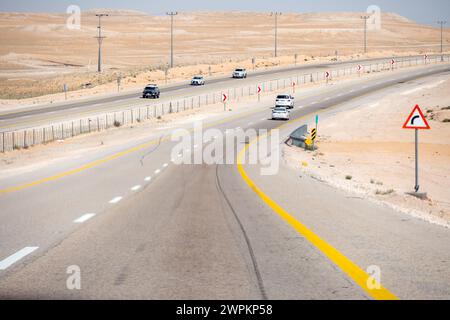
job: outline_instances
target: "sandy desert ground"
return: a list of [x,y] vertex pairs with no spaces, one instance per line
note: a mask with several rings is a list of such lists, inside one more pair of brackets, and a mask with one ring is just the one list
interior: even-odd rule
[[[96,11],[82,12],[80,30],[69,30],[66,26],[67,14],[20,13],[0,13],[0,98],[3,103],[19,103],[18,99],[28,98],[61,92],[64,83],[68,84],[70,90],[80,90],[86,83],[96,87],[73,96],[117,91],[116,81],[119,76],[123,77],[122,90],[138,88],[149,82],[162,82],[165,78],[164,69],[168,63],[170,20],[165,16],[153,16],[138,12],[121,10],[99,10],[111,14],[103,19],[103,33],[106,38],[103,45],[104,73],[96,74],[97,52],[96,32],[97,26]],[[297,63],[309,63],[321,57],[327,61],[334,59],[337,50],[339,60],[360,57],[363,50],[363,22],[360,18],[361,13],[310,13],[306,14],[286,13],[279,17],[278,25],[279,45],[279,58],[273,58],[273,18],[267,13],[237,12],[182,12],[175,17],[174,34],[175,68],[168,72],[169,82],[184,80],[195,74],[227,74],[238,64],[252,69],[251,59],[255,57],[257,69],[277,65],[294,64],[294,54],[298,54]],[[382,13],[381,30],[368,32],[369,56],[381,56],[436,52],[440,50],[440,34],[438,29],[421,25],[392,13]],[[445,30],[445,44],[447,47],[449,31]],[[60,99],[62,95],[44,100],[51,101]],[[39,99],[27,103],[43,103]]]
[[[284,152],[288,163],[308,174],[339,188],[351,191],[363,197],[383,202],[407,213],[450,226],[450,79],[446,76],[440,76],[416,88],[404,91],[399,94],[391,94],[381,100],[335,115],[320,122],[318,148],[316,152],[306,151],[293,147],[285,147]],[[414,182],[414,130],[402,130],[402,126],[415,104],[419,104],[426,116],[432,129],[420,131],[419,144],[420,179],[421,191],[427,192],[429,200],[421,201],[404,193],[413,191]],[[352,124],[347,126],[339,126],[343,123]]]

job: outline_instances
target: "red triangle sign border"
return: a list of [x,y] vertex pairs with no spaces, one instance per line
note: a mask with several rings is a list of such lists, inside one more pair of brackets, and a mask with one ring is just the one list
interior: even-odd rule
[[[403,129],[412,129],[427,130],[431,129],[422,111],[419,106],[420,105],[416,105],[408,117],[403,126]],[[410,121],[416,110],[418,111],[420,115],[426,126],[424,127],[412,127],[409,125]]]

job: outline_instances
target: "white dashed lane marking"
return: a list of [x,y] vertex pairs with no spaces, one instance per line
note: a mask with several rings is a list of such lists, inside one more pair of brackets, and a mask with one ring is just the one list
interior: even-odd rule
[[93,213],[88,213],[83,215],[77,219],[72,222],[76,223],[83,223],[92,218],[97,214]]
[[1,261],[0,262],[0,270],[4,270],[11,266],[13,264],[30,254],[39,248],[40,247],[25,247],[17,252]]
[[137,185],[133,187],[132,186],[131,191],[136,191],[140,189],[142,187],[139,185]]
[[151,177],[149,176],[144,179],[144,180],[148,182],[149,181],[151,180]]
[[164,163],[163,166],[163,168],[167,168],[168,167],[168,163]]
[[117,197],[116,197],[109,201],[110,202],[108,203],[115,204],[121,201],[122,199],[123,198],[119,196]]
[[156,169],[158,170],[154,170],[156,171],[154,172],[156,175],[160,173],[162,171],[160,169]]

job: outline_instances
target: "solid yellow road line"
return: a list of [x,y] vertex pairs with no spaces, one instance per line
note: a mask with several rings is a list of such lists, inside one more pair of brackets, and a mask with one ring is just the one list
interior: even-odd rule
[[0,190],[0,194],[8,193],[21,190],[41,184],[59,179],[65,177],[69,176],[107,162],[120,157],[127,154],[140,150],[156,143],[156,139],[152,141],[148,142],[135,147],[112,155],[102,159],[98,160],[77,168],[63,172],[57,174],[52,176],[31,182],[16,186],[15,186]]
[[[21,190],[64,177],[74,174],[101,164],[117,158],[123,155],[136,151],[140,150],[145,147],[145,143],[144,146],[138,147],[133,148],[94,162],[86,165],[82,167],[74,169],[46,178],[32,182],[21,185],[11,187],[4,189],[0,189],[0,195],[11,192]],[[261,110],[258,109],[228,117],[224,119],[213,122],[211,124],[204,126],[207,128],[219,124],[234,120],[236,118],[253,114],[260,112]],[[309,114],[287,122],[284,124],[278,127],[279,128],[286,126],[299,121],[313,114]],[[341,103],[340,103],[314,114],[320,114],[331,109],[338,107]],[[352,98],[342,103],[347,103],[352,100],[371,94],[367,93],[353,98]],[[147,143],[149,146],[157,141],[156,140]],[[161,139],[162,142],[168,140],[168,137]],[[192,129],[188,130],[192,132]]]
[[[41,179],[27,183],[2,189],[0,189],[0,195],[9,193],[25,189],[45,183],[53,181],[75,174],[94,167],[118,158],[131,153],[144,149],[160,141],[162,142],[170,139],[170,136],[166,136],[160,140],[155,139],[144,143],[130,149],[126,150],[92,162],[80,167],[63,172]],[[205,126],[205,128],[211,127],[220,124],[228,122],[240,117],[249,115],[262,111],[260,110],[251,110],[251,111],[238,114],[219,120],[213,122]],[[193,131],[193,129],[188,129],[189,133]]]
[[[303,224],[286,211],[278,204],[267,195],[250,179],[243,166],[242,159],[250,145],[255,142],[261,137],[258,137],[243,148],[240,152],[237,158],[237,168],[242,178],[255,193],[274,211],[290,225],[301,235],[330,259],[336,265],[360,286],[368,295],[377,300],[395,300],[399,299],[395,295],[385,288],[373,278],[348,258],[309,229]],[[373,288],[368,288],[368,279]],[[294,120],[293,122],[306,117],[306,116]]]

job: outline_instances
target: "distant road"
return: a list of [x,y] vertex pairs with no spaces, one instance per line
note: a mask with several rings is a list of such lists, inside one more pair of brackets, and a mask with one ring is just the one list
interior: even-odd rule
[[[105,152],[92,149],[81,158],[16,175],[0,181],[0,267],[0,298],[83,299],[366,299],[397,297],[403,299],[450,299],[449,261],[450,230],[397,212],[387,206],[365,201],[306,176],[283,165],[276,176],[261,176],[258,165],[242,165],[243,169],[255,185],[251,189],[235,165],[176,165],[171,162],[172,141],[153,138],[145,144],[130,145]],[[297,101],[289,122],[270,121],[270,105],[263,105],[246,114],[235,114],[219,120],[205,120],[204,127],[217,129],[222,132],[236,127],[272,130],[283,124],[282,137],[318,113],[351,102],[366,103],[411,86],[416,79],[450,72],[450,66],[435,65],[423,70],[406,70],[400,74],[386,73],[382,78],[362,80],[362,85],[356,88],[347,84],[324,88],[310,97]],[[382,285],[386,288],[383,295],[365,290],[361,285],[366,279],[357,278],[359,268],[364,272],[370,267],[380,268]],[[69,290],[66,285],[69,266],[80,267],[82,290]],[[344,260],[329,255],[331,247],[316,245],[322,241],[340,252]],[[280,215],[281,207],[294,218],[288,222]],[[313,233],[305,236],[304,228]]]
[[[140,98],[142,90],[129,93],[110,95],[106,97],[96,97],[74,102],[60,103],[51,104],[43,106],[26,108],[16,112],[13,111],[0,114],[0,132],[46,124],[59,121],[81,117],[85,117],[89,115],[109,111],[116,111],[147,104],[158,101],[151,101]],[[366,59],[338,62],[334,62],[300,66],[294,66],[283,68],[275,68],[263,71],[249,72],[247,79],[233,79],[229,77],[223,77],[208,79],[207,77],[205,86],[197,87],[192,87],[188,83],[178,84],[161,88],[161,97],[160,101],[167,101],[171,100],[175,97],[188,97],[224,89],[247,85],[259,81],[264,81],[283,77],[287,77],[301,73],[307,74],[325,70],[336,66],[349,67],[355,67],[356,64],[369,62],[376,63],[387,62],[391,58],[387,58]],[[409,57],[396,57],[397,60],[404,58],[423,58],[423,56],[413,56]]]

